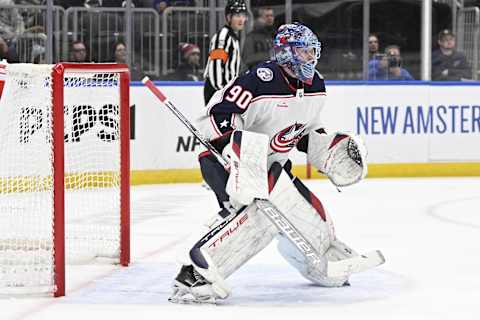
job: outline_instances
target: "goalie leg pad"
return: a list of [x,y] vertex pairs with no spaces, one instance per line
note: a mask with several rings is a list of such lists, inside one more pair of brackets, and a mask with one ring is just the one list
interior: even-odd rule
[[240,210],[234,215],[232,215],[215,226],[194,245],[190,252],[190,258],[197,271],[209,281],[213,283],[220,283],[268,245],[278,233],[276,228],[259,210],[253,202],[252,204]]
[[378,251],[360,255],[336,238],[332,221],[318,199],[297,179],[289,176],[293,181],[289,180],[285,171],[276,163],[272,168],[269,177],[269,187],[271,191],[271,200],[290,222],[306,239],[326,261],[327,268],[312,263],[312,260],[307,258],[305,254],[285,236],[280,233],[278,248],[283,257],[307,279],[318,285],[329,287],[335,287],[342,286],[347,283],[349,277],[352,273],[364,271],[377,266],[385,262],[383,255]]
[[[302,276],[315,284],[326,287],[339,287],[345,285],[348,281],[348,275],[337,277],[329,277],[324,271],[317,268],[309,263],[309,262],[305,257],[289,240],[282,236],[279,236],[277,248],[286,261],[288,262],[299,271]],[[325,253],[325,257],[329,261],[336,261],[337,257],[336,256],[331,260],[333,255],[337,254],[337,252],[333,253],[332,247],[329,247]]]
[[233,201],[245,205],[249,205],[256,198],[261,198],[263,199],[268,197],[267,173],[267,160],[269,140],[267,135],[255,133],[247,131],[234,131],[231,137],[230,144],[225,147],[224,151],[230,158],[230,175],[226,187],[226,191]]
[[[320,255],[331,261],[335,261],[344,256],[337,252],[335,243],[337,243],[334,232],[333,224],[330,218],[319,199],[298,179],[288,174],[278,163],[273,163],[269,176],[270,200],[285,216],[295,227],[312,245]],[[278,249],[282,256],[307,279],[319,285],[328,287],[341,286],[347,282],[348,276],[338,277],[328,277],[327,272],[311,264],[304,254],[283,235],[278,235]]]
[[[269,178],[270,201],[282,212],[285,217],[305,238],[316,250],[318,254],[323,255],[326,251],[334,237],[326,220],[328,215],[320,201],[296,178],[291,176],[281,167],[279,163],[274,163],[270,169]],[[295,184],[303,187],[304,194],[302,195],[298,190]]]

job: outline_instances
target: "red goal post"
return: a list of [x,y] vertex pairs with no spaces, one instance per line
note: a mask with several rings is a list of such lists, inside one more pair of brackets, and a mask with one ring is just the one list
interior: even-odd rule
[[58,297],[65,295],[65,261],[83,261],[97,257],[108,257],[126,267],[130,260],[129,144],[130,140],[129,97],[129,68],[123,64],[85,64],[61,63],[48,66],[22,64],[6,66],[4,90],[0,102],[0,121],[0,146],[4,152],[0,157],[0,291],[18,293],[49,292]]

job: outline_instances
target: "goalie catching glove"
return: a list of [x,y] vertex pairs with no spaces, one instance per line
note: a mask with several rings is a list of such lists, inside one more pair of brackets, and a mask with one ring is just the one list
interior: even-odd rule
[[348,186],[356,183],[363,179],[367,173],[367,167],[366,158],[367,152],[364,144],[359,136],[352,135],[345,133],[321,134],[314,131],[309,134],[309,139],[307,155],[308,161],[320,171],[326,175],[335,186],[339,187]]

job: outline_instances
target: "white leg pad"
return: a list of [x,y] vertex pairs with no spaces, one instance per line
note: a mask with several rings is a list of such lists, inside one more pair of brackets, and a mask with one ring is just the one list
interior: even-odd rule
[[260,212],[255,204],[252,204],[231,217],[229,217],[215,226],[204,236],[196,243],[190,251],[190,259],[200,274],[213,283],[217,282],[221,279],[225,279],[233,273],[270,243],[278,233],[276,227]]
[[[311,199],[308,201],[301,195],[291,179],[286,172],[282,169],[278,176],[278,164],[276,168],[271,169],[270,178],[271,186],[275,180],[274,187],[270,186],[271,189],[270,200],[285,216],[316,250],[318,254],[325,257],[329,261],[336,261],[343,253],[342,248],[337,249],[333,223],[323,207],[315,196],[311,194],[305,195]],[[278,235],[278,249],[282,256],[307,279],[319,285],[331,287],[341,286],[348,280],[348,276],[338,277],[328,277],[325,271],[311,264],[307,258],[283,235]],[[277,177],[272,179],[272,175]]]
[[[284,215],[317,251],[317,254],[324,255],[330,245],[330,241],[334,239],[333,230],[326,221],[326,213],[323,207],[319,203],[319,208],[315,209],[299,192],[288,175],[283,169],[279,168],[279,164],[276,163],[272,165],[269,181],[276,180],[274,186],[271,190],[269,199]],[[278,176],[278,169],[282,170]],[[272,178],[272,175],[279,177],[277,178]]]
[[230,158],[230,173],[226,187],[226,191],[230,197],[235,202],[245,205],[248,205],[253,202],[255,198],[268,198],[267,163],[267,156],[269,145],[269,139],[267,135],[246,131],[235,131],[231,137],[230,144],[225,147],[224,151]]

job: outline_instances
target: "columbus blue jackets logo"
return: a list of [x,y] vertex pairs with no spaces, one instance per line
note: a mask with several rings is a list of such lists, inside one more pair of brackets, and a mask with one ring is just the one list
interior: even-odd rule
[[282,130],[275,135],[270,142],[270,146],[273,151],[283,153],[290,151],[302,137],[306,129],[304,124],[295,123],[295,124],[288,127]]
[[271,69],[267,68],[258,68],[256,73],[259,79],[265,82],[268,82],[272,80],[273,78],[273,72]]

